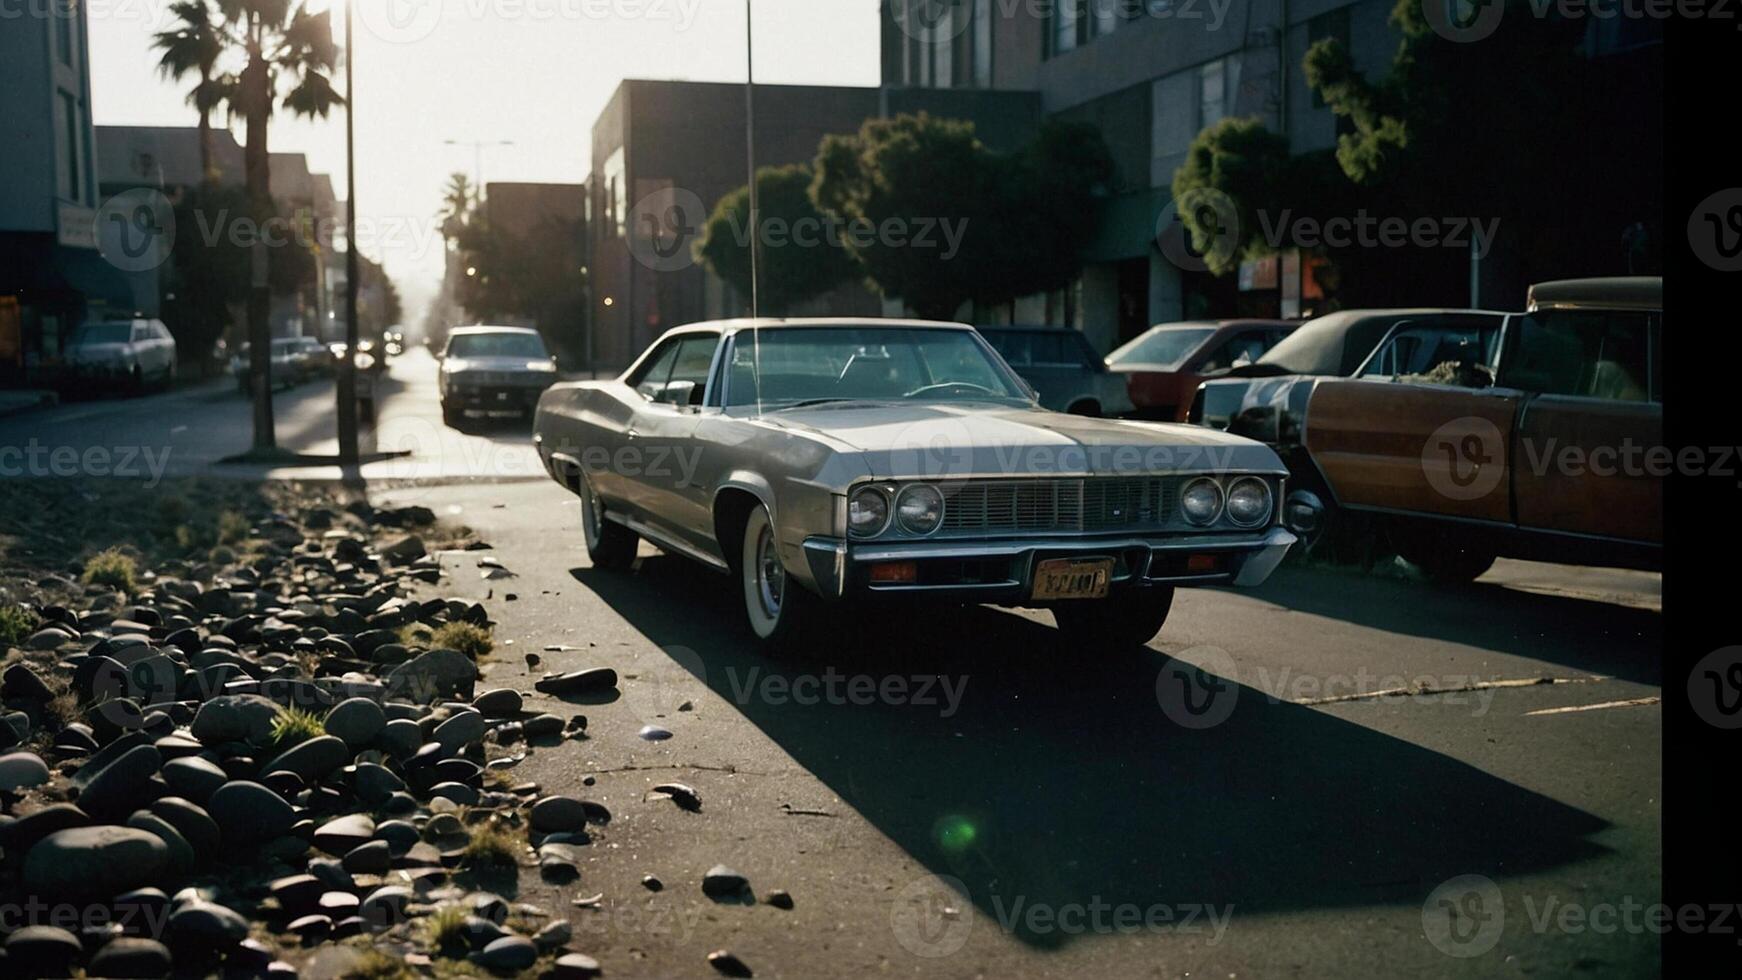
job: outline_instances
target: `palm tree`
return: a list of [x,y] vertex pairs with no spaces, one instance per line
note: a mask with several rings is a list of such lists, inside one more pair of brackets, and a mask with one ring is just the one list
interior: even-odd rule
[[228,97],[233,80],[216,73],[217,64],[225,49],[227,41],[223,28],[207,0],[178,0],[169,7],[175,26],[154,36],[153,46],[163,52],[158,67],[161,74],[178,82],[189,74],[197,74],[198,82],[188,94],[188,101],[198,112],[199,149],[202,181],[214,182],[218,174],[213,160],[214,150],[210,116]]
[[454,239],[467,220],[473,205],[473,192],[470,181],[464,173],[456,172],[450,175],[449,181],[443,192],[443,209],[439,216],[442,220],[441,228],[444,239]]
[[[344,102],[327,75],[338,64],[328,11],[310,13],[303,2],[292,6],[291,0],[216,0],[230,45],[242,53],[244,64],[229,100],[232,108],[239,106],[245,127],[244,175],[251,208],[258,220],[274,215],[270,191],[268,125],[276,104],[304,118],[324,117]],[[267,284],[257,281],[250,290],[247,311],[254,388],[254,450],[267,452],[275,447],[269,373],[270,301]],[[254,247],[265,249],[263,240]]]

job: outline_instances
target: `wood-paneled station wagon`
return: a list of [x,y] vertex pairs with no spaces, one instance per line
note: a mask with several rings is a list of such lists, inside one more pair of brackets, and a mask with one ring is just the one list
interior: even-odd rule
[[1431,344],[1402,326],[1384,340],[1353,379],[1320,382],[1313,390],[1304,418],[1304,442],[1327,494],[1323,507],[1365,510],[1381,515],[1400,554],[1435,579],[1473,580],[1502,555],[1560,562],[1653,568],[1661,563],[1663,478],[1675,462],[1663,441],[1661,397],[1662,280],[1655,276],[1551,281],[1532,287],[1527,312],[1508,316],[1490,352],[1480,344]]
[[1140,644],[1153,637],[1167,617],[1176,585],[1259,585],[1296,539],[1277,519],[1285,469],[1273,450],[1248,439],[1197,427],[1090,418],[1049,411],[988,343],[968,325],[909,320],[762,319],[695,324],[667,332],[619,379],[556,385],[538,403],[534,439],[550,476],[579,496],[586,543],[595,566],[618,569],[632,564],[641,538],[734,577],[752,630],[764,640],[782,642],[844,598],[908,602],[930,599],[1049,608],[1063,631],[1100,646]]

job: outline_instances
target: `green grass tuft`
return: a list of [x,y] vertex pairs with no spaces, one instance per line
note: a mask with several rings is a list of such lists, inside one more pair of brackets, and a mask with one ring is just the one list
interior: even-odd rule
[[341,980],[416,980],[417,975],[401,958],[393,956],[379,949],[367,949],[361,951],[358,959],[340,974]]
[[0,609],[0,648],[16,646],[38,629],[38,617],[30,611],[18,605],[2,605]]
[[492,652],[494,646],[491,631],[487,628],[464,622],[451,622],[442,625],[433,632],[432,643],[435,648],[452,649],[465,655],[474,660],[481,660]]
[[133,558],[117,549],[111,547],[87,559],[82,576],[84,582],[132,594],[137,590],[137,565]]
[[320,716],[296,707],[281,708],[273,721],[270,731],[270,744],[273,749],[283,750],[305,741],[325,734],[324,723]]
[[470,837],[462,856],[462,865],[475,868],[485,866],[515,867],[524,849],[521,841],[512,830],[491,818],[469,828]]
[[430,948],[448,955],[463,955],[467,945],[464,930],[469,914],[463,905],[443,905],[434,910],[424,921],[425,937]]
[[225,545],[235,545],[247,539],[251,530],[250,522],[244,515],[235,511],[224,511],[219,515],[217,527],[217,538],[219,543]]

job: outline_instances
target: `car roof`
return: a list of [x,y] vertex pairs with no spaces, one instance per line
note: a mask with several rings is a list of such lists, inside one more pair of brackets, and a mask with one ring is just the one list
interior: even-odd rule
[[913,328],[973,331],[974,327],[966,323],[894,318],[860,317],[773,318],[772,317],[726,319],[694,323],[672,328],[664,336],[682,333],[705,332],[735,333],[753,329],[760,330],[773,330],[799,328]]
[[1662,309],[1662,277],[1609,277],[1555,280],[1535,284],[1530,287],[1527,304],[1529,309],[1613,309],[1657,311]]
[[1068,332],[1080,334],[1082,332],[1075,328],[1062,325],[978,325],[974,328],[981,332],[1024,333],[1059,333]]
[[449,337],[471,335],[509,333],[514,334],[538,334],[537,330],[532,328],[509,326],[479,325],[452,328],[449,332]]

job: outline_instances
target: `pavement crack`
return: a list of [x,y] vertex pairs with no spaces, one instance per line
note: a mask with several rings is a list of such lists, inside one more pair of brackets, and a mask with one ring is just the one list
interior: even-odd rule
[[773,773],[743,769],[733,766],[720,766],[693,764],[665,764],[661,765],[632,765],[600,769],[584,770],[583,775],[594,775],[644,771],[681,770],[702,771],[749,775],[768,776]]
[[830,811],[795,807],[791,804],[783,802],[780,807],[783,813],[793,816],[804,816],[835,817],[838,815]]
[[1548,685],[1589,683],[1610,680],[1607,676],[1591,675],[1571,678],[1545,677],[1491,680],[1444,686],[1432,685],[1410,686],[1315,698],[1295,699],[1292,704],[1304,706],[1312,706],[1369,700],[1391,697],[1412,697],[1471,692],[1483,690],[1528,687]]
[[1638,698],[1604,702],[1594,704],[1569,706],[1541,709],[1525,712],[1525,716],[1552,715],[1622,707],[1645,706],[1659,704],[1662,700],[1658,695]]

